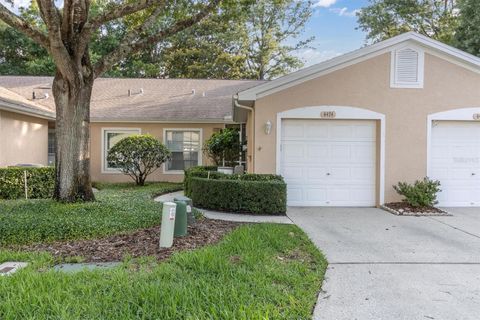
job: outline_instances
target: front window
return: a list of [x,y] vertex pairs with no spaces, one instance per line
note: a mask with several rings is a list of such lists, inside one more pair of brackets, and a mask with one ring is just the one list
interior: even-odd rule
[[140,129],[107,129],[109,130],[104,130],[103,145],[104,169],[106,171],[117,171],[117,168],[113,164],[108,162],[107,159],[108,151],[118,142],[122,139],[133,135],[140,134]]
[[166,171],[181,171],[200,164],[200,153],[201,147],[200,130],[166,130],[165,135],[166,146],[172,152],[171,160],[167,161],[166,166]]

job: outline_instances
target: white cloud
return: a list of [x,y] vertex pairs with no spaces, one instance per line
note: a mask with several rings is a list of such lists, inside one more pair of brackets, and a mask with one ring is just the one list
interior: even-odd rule
[[347,7],[342,7],[344,8],[331,8],[328,10],[340,16],[351,17],[355,17],[356,15],[360,10],[358,9],[356,9],[349,11]]
[[327,8],[333,5],[338,1],[336,0],[319,0],[312,6],[316,7],[320,7]]
[[309,48],[298,51],[296,54],[305,64],[305,67],[313,65],[333,58],[343,54],[334,50],[321,50]]

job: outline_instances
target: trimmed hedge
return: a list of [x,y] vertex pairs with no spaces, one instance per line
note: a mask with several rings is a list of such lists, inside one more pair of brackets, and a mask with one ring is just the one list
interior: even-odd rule
[[233,179],[209,179],[205,178],[191,177],[189,180],[190,196],[195,206],[202,208],[215,210],[262,214],[284,214],[286,211],[286,185],[283,181],[273,180],[254,181]]
[[[222,175],[216,171],[218,167],[214,166],[195,166],[197,167],[192,167],[184,171],[184,192],[186,196],[191,197],[191,194],[190,179],[194,177],[204,177],[202,178],[211,177],[214,175]],[[210,172],[210,175],[207,173]]]
[[212,166],[197,166],[185,170],[184,179],[185,195],[191,198],[191,185],[190,180],[194,177],[201,178],[205,178],[217,180],[229,180],[252,181],[277,181],[284,182],[283,177],[279,175],[269,174],[227,174],[221,173],[216,171],[218,167]]
[[49,198],[53,196],[55,181],[55,167],[30,168],[16,167],[12,167],[10,168],[0,168],[0,199],[14,199],[25,198],[24,176],[24,172],[27,171],[27,184],[28,198],[32,199]]

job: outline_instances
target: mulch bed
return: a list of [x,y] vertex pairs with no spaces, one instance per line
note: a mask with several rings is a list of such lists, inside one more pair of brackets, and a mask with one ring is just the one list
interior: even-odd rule
[[163,260],[169,258],[173,252],[187,250],[191,250],[219,242],[226,234],[230,232],[243,223],[208,219],[205,218],[198,221],[192,226],[188,226],[188,235],[184,237],[179,237],[175,238],[172,248],[159,248],[159,244],[160,226],[149,228],[126,234],[121,234],[99,239],[70,241],[66,242],[57,242],[45,244],[41,243],[27,246],[22,246],[17,249],[29,251],[47,251],[60,260],[71,257],[83,257],[85,262],[107,262],[120,261],[127,255],[132,257],[153,256],[159,260]]
[[396,215],[407,216],[450,216],[451,214],[438,208],[429,206],[430,207],[414,207],[405,202],[395,202],[391,203],[387,203],[382,206],[383,209],[391,213]]

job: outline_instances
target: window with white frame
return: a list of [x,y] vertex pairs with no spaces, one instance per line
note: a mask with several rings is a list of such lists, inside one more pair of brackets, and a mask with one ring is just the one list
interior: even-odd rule
[[418,48],[409,46],[400,48],[392,52],[391,83],[391,88],[423,88],[424,72],[424,51]]
[[109,171],[116,172],[117,168],[112,164],[108,163],[107,159],[108,151],[118,142],[122,139],[127,137],[141,133],[140,129],[119,129],[113,128],[111,129],[103,129],[103,147],[102,145],[103,151],[103,171]]
[[166,147],[172,152],[171,159],[165,165],[166,171],[182,171],[188,168],[202,164],[201,163],[201,129],[167,129],[165,132],[165,141]]

